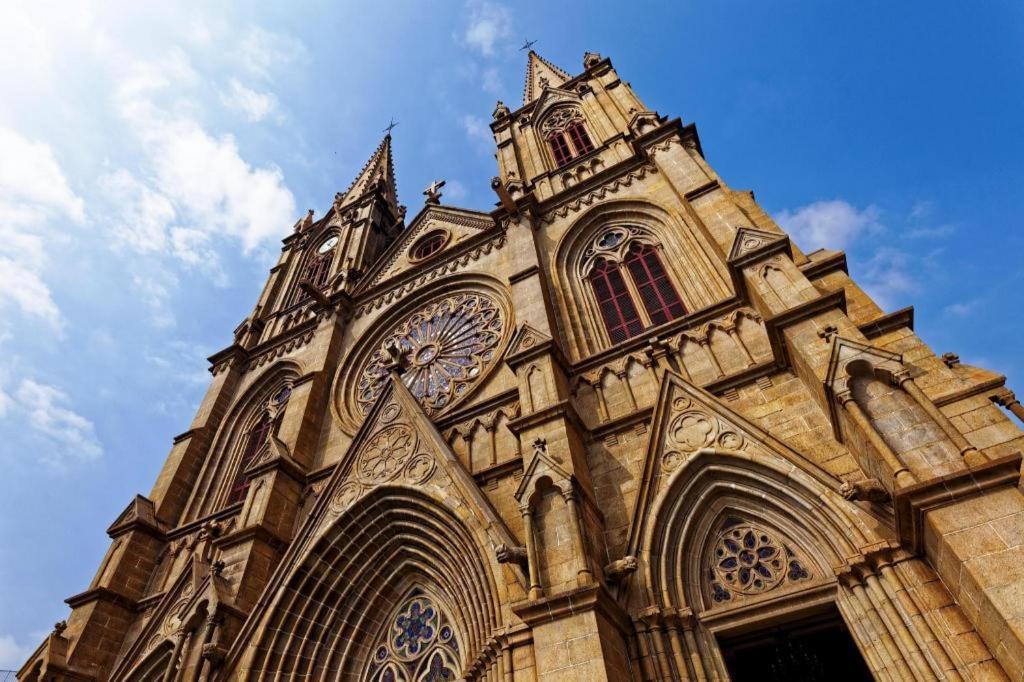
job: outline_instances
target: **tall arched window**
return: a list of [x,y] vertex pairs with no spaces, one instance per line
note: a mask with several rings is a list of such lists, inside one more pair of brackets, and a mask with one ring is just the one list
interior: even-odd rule
[[626,340],[643,330],[643,325],[627,288],[621,272],[617,265],[609,261],[601,259],[596,263],[589,276],[590,281],[609,336],[613,344]]
[[[309,259],[305,265],[302,273],[298,280],[299,283],[307,282],[317,289],[322,289],[327,284],[334,258],[335,250],[338,243],[337,235],[332,235],[320,244],[316,251]],[[298,302],[308,298],[308,294],[300,288],[296,287],[294,298],[294,302]]]
[[586,129],[582,114],[577,108],[570,106],[562,106],[554,111],[545,118],[541,126],[541,130],[550,147],[553,158],[557,167],[563,167],[575,159],[592,151],[594,146]]
[[[653,237],[639,228],[629,227],[617,227],[600,233],[586,251],[596,257],[587,276],[611,344],[616,344],[636,335],[648,327],[663,324],[686,314],[686,309],[664,266],[657,248],[648,242]],[[640,297],[640,306],[636,302],[634,297]],[[629,272],[628,282],[623,272]]]
[[662,264],[656,248],[635,241],[628,251],[625,263],[636,286],[641,300],[654,325],[660,325],[685,314],[685,310]]
[[250,484],[250,480],[245,471],[267,445],[271,435],[279,425],[282,417],[284,406],[290,396],[291,389],[286,386],[277,393],[272,400],[272,406],[276,412],[276,416],[272,415],[269,406],[249,429],[244,438],[244,446],[228,497],[227,505],[231,505],[244,500]]

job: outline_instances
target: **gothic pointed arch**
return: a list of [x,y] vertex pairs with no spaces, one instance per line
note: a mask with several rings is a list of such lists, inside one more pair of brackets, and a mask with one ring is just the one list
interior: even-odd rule
[[583,357],[659,325],[708,306],[730,295],[726,273],[716,265],[705,248],[706,242],[681,214],[648,201],[622,200],[605,202],[588,210],[560,238],[549,264],[552,280],[557,282],[556,292],[559,311],[566,323],[568,341],[578,357]]
[[392,613],[410,598],[410,590],[419,589],[443,603],[458,643],[460,675],[471,674],[496,655],[492,635],[505,622],[500,604],[508,602],[510,591],[523,590],[521,568],[499,565],[492,548],[517,544],[502,520],[399,377],[393,377],[360,428],[264,593],[270,601],[256,605],[238,641],[246,641],[248,632],[262,634],[247,649],[228,656],[238,669],[260,670],[249,679],[301,676],[316,670],[330,677],[363,676],[379,646],[382,614]]
[[325,292],[333,274],[337,268],[340,240],[339,230],[334,225],[306,238],[303,243],[304,251],[294,270],[286,296],[284,298],[286,308],[308,300],[310,296],[309,287],[318,291]]
[[249,385],[226,411],[213,438],[211,454],[204,464],[197,484],[186,508],[185,519],[196,519],[242,500],[247,486],[245,471],[266,450],[270,438],[276,431],[287,405],[292,387],[302,372],[298,364],[288,361],[283,361],[267,368]]

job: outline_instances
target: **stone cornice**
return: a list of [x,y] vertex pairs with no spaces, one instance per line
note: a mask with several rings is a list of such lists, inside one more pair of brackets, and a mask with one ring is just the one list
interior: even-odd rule
[[872,340],[890,332],[903,328],[914,329],[914,308],[910,306],[878,317],[868,322],[858,325],[858,328],[867,339]]
[[73,609],[75,609],[95,601],[103,601],[108,602],[129,610],[135,611],[139,602],[108,587],[96,587],[73,596],[66,599],[65,603]]
[[558,418],[562,418],[574,425],[577,429],[582,431],[586,428],[571,402],[563,400],[549,406],[509,421],[507,425],[510,431],[518,437],[521,432],[530,428]]
[[925,522],[928,512],[1001,487],[1015,487],[1019,484],[1022,455],[1018,452],[964,470],[951,473],[896,490],[893,498],[896,515],[896,530],[901,542],[910,552],[921,553],[924,549]]
[[787,327],[806,320],[824,311],[836,309],[846,313],[846,299],[844,290],[838,290],[799,304],[764,321],[774,356],[781,362],[786,362],[785,343],[783,332]]
[[603,585],[595,584],[577,588],[557,595],[536,600],[515,602],[511,606],[512,611],[525,623],[531,627],[569,617],[580,612],[594,611],[604,616],[624,634],[629,634],[632,630],[631,620],[626,612]]
[[810,260],[798,267],[809,280],[814,280],[836,271],[848,272],[846,256],[844,252],[840,251],[823,258],[814,260]]

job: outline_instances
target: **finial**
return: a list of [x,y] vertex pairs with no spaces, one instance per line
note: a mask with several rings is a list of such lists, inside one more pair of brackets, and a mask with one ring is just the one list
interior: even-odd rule
[[53,630],[54,633],[59,636],[66,630],[68,626],[66,621],[62,620],[55,623]]
[[446,180],[434,180],[422,193],[427,197],[424,203],[431,204],[440,204],[440,198],[443,194],[438,190],[446,184]]
[[525,38],[524,44],[520,49],[520,51],[526,50],[530,50],[537,40],[531,41]]
[[494,119],[499,119],[510,114],[510,108],[504,104],[502,100],[497,100],[496,106],[492,114]]
[[392,117],[390,120],[389,118],[389,123],[384,130],[385,134],[390,137],[392,131],[399,123],[395,121]]
[[533,448],[536,454],[542,454],[547,452],[547,443],[545,438],[539,437],[533,441]]
[[591,52],[585,52],[583,59],[584,68],[587,69],[591,68],[601,62],[602,58],[601,53]]

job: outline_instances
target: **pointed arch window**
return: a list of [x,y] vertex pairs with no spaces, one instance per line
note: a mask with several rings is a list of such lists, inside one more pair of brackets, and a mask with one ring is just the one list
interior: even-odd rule
[[586,129],[582,113],[578,108],[571,106],[564,106],[556,109],[545,118],[541,126],[541,130],[550,147],[553,158],[557,167],[561,168],[577,158],[594,150],[594,146]]
[[647,327],[661,325],[686,314],[686,309],[663,263],[658,249],[649,242],[653,237],[641,229],[632,227],[616,227],[599,234],[585,253],[597,255],[587,277],[598,309],[611,343],[617,344],[644,331]]
[[634,242],[627,253],[625,263],[636,286],[640,298],[654,325],[662,324],[685,314],[685,309],[662,264],[657,250],[651,245]]
[[246,472],[247,469],[268,444],[271,434],[278,428],[283,414],[283,408],[290,394],[290,388],[285,387],[274,396],[273,403],[276,409],[276,416],[272,415],[270,409],[265,409],[245,435],[244,446],[228,497],[227,504],[229,506],[244,500],[251,482]]
[[387,621],[382,641],[373,649],[365,678],[371,682],[446,682],[458,679],[460,649],[453,626],[447,616],[434,600],[417,588],[411,595]]
[[[337,235],[332,235],[321,243],[305,264],[301,275],[298,279],[298,283],[307,282],[320,291],[327,285],[338,241]],[[307,299],[309,295],[297,286],[294,301],[299,302]]]
[[589,277],[608,335],[614,345],[639,333],[644,329],[621,272],[617,265],[607,260],[599,259],[590,273]]

